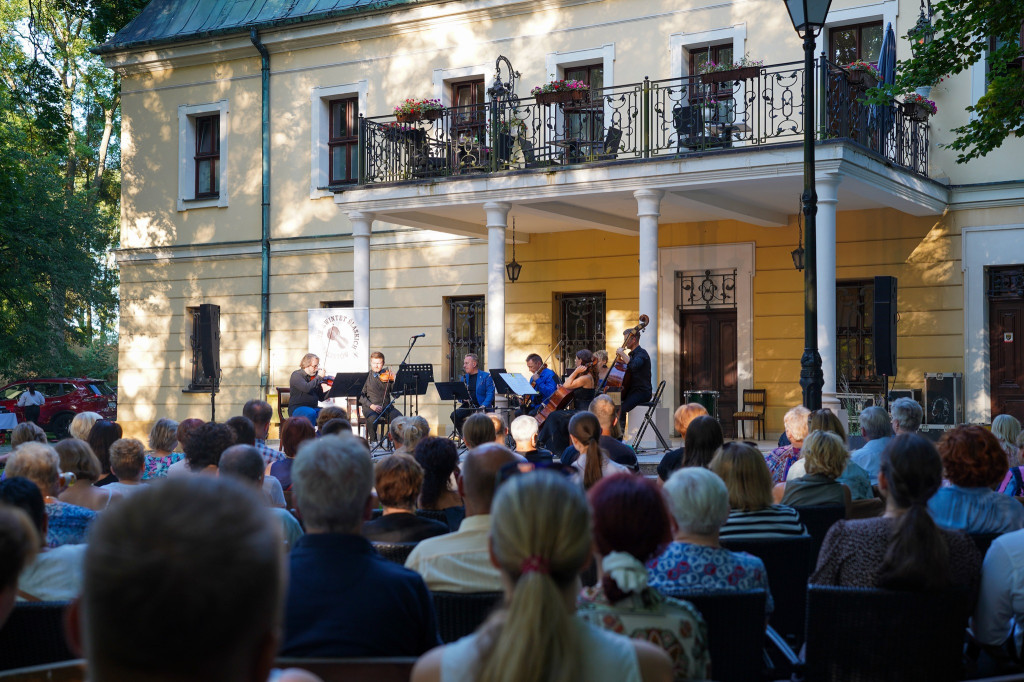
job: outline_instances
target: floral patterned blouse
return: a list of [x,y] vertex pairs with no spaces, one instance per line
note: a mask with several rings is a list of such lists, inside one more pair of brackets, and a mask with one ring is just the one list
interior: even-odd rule
[[172,452],[169,456],[163,457],[159,457],[147,452],[145,458],[145,465],[142,477],[142,480],[148,480],[158,478],[166,477],[170,466],[184,458],[184,453]]
[[97,516],[97,512],[80,506],[55,500],[44,504],[48,520],[47,543],[50,548],[68,544],[81,544],[86,543],[86,537],[89,525]]
[[707,627],[702,616],[691,603],[662,595],[650,587],[632,593],[612,604],[605,593],[601,583],[593,587],[584,587],[577,600],[577,616],[595,626],[636,639],[648,641],[663,649],[673,661],[673,677],[675,681],[712,679]]
[[792,444],[780,447],[771,451],[765,455],[765,459],[772,476],[773,484],[785,482],[790,466],[800,458],[800,449],[794,448]]
[[760,559],[744,552],[735,552],[725,549],[674,541],[668,545],[663,554],[647,563],[649,586],[660,591],[702,593],[732,590],[741,591],[764,589],[766,593],[766,613],[773,612],[773,602],[764,565]]

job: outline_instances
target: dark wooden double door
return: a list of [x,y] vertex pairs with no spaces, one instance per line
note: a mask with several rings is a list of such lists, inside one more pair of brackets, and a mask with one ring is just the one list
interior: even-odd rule
[[1024,342],[1022,324],[1024,317],[1024,298],[1008,298],[989,301],[990,376],[991,384],[991,413],[993,418],[1000,414],[1010,414],[1024,424]]
[[737,409],[737,319],[735,310],[696,310],[680,312],[680,326],[682,333],[682,356],[680,364],[680,384],[679,404],[683,404],[686,391],[718,391],[718,412],[725,437],[735,437],[736,429],[733,414]]

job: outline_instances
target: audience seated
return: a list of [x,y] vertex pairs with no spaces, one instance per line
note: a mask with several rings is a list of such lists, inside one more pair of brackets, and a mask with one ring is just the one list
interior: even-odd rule
[[1021,433],[1021,424],[1016,418],[1008,414],[999,414],[992,420],[991,431],[997,438],[1001,446],[1007,455],[1009,467],[1024,466],[1024,461],[1021,457],[1021,452],[1016,443]]
[[547,470],[513,477],[501,486],[496,502],[490,546],[506,592],[506,608],[485,622],[476,633],[429,653],[417,663],[412,676],[413,682],[428,682],[444,680],[520,680],[534,682],[585,680],[592,682],[672,680],[671,661],[663,651],[648,642],[629,639],[594,626],[582,619],[574,618],[572,604],[578,585],[578,576],[591,550],[590,520],[586,501],[579,487],[562,476]]
[[266,445],[266,440],[269,434],[270,423],[273,417],[273,409],[270,404],[262,400],[253,399],[246,402],[241,413],[253,423],[255,439],[255,446],[264,459],[265,465],[269,465],[284,458],[284,453],[273,449]]
[[861,432],[866,441],[865,445],[858,449],[851,452],[849,457],[867,472],[872,485],[877,485],[880,462],[882,452],[891,441],[893,436],[890,418],[888,414],[882,407],[870,406],[861,411],[858,418]]
[[321,436],[330,435],[340,435],[353,434],[351,423],[349,421],[338,418],[330,420],[324,424],[320,432]]
[[510,428],[512,436],[516,444],[516,453],[521,455],[529,462],[553,462],[553,455],[551,451],[538,447],[538,439],[539,425],[535,417],[528,415],[522,415],[513,420]]
[[456,488],[456,478],[459,472],[459,459],[455,444],[450,440],[438,437],[428,437],[419,442],[414,451],[414,457],[424,470],[424,477],[418,507],[427,510],[443,510],[462,506],[463,502]]
[[491,443],[495,442],[496,435],[494,425],[489,416],[484,413],[476,413],[469,416],[463,423],[461,431],[464,443],[467,449],[472,449],[480,445]]
[[[640,477],[619,473],[603,479],[588,492],[594,538],[594,558],[598,563],[599,582],[593,587],[585,587],[577,600],[577,615],[593,625],[637,639],[659,643],[673,661],[673,680],[711,680],[707,627],[702,616],[690,603],[664,596],[649,586],[646,565],[672,539],[671,523],[664,499],[657,485]],[[764,466],[763,460],[755,450],[758,461]]]
[[176,437],[180,449],[184,454],[184,449],[187,442],[196,429],[207,423],[202,419],[191,417],[180,422],[176,433]]
[[[268,680],[278,644],[282,593],[285,580],[279,529],[255,495],[229,479],[214,477],[191,477],[168,481],[128,498],[100,521],[86,554],[83,598],[71,606],[69,638],[85,654],[90,681],[157,680],[164,682],[243,682]],[[318,679],[302,671],[286,671],[276,678],[280,682],[297,682]]]
[[69,437],[59,442],[54,446],[59,458],[60,471],[75,474],[75,482],[58,495],[59,501],[97,511],[101,511],[107,508],[115,495],[109,486],[97,487],[93,485],[100,474],[100,464],[93,451],[85,441]]
[[324,435],[323,428],[327,423],[333,419],[342,419],[348,421],[349,417],[347,410],[337,405],[325,405],[320,411],[317,417],[315,426],[316,426],[317,435]]
[[95,412],[88,411],[77,413],[69,426],[69,434],[71,438],[83,441],[87,441],[90,432],[95,422],[101,419],[101,415]]
[[[263,494],[264,466],[262,456],[255,446],[250,444],[236,444],[226,449],[219,458],[218,475],[235,478],[247,486],[254,487]],[[271,513],[281,524],[286,551],[290,550],[303,534],[302,526],[289,511],[267,503]],[[268,501],[264,494],[261,499]]]
[[501,445],[505,445],[508,434],[508,427],[503,416],[495,412],[487,413],[487,415],[491,420],[495,430],[495,438],[493,442]]
[[281,655],[305,657],[416,656],[439,644],[432,600],[421,576],[378,555],[360,533],[363,522],[369,518],[372,504],[373,467],[369,454],[354,437],[327,436],[303,444],[292,468],[296,499],[308,533],[295,544],[290,556],[290,580],[286,605],[285,634]]
[[44,499],[48,525],[46,540],[48,547],[56,547],[61,545],[85,543],[88,526],[97,517],[95,511],[57,500],[61,487],[59,458],[55,450],[48,445],[33,442],[23,444],[11,453],[5,471],[7,477],[25,477],[37,486]]
[[720,537],[727,539],[761,539],[805,535],[806,531],[796,510],[791,507],[773,503],[771,475],[761,453],[754,447],[745,443],[733,442],[721,446],[708,467],[725,482],[728,493],[730,510],[728,519],[720,531]]
[[666,452],[656,469],[661,482],[666,481],[674,471],[680,468],[685,447],[685,439],[689,424],[699,416],[708,416],[708,412],[704,406],[698,403],[687,403],[677,408],[674,414],[674,426],[684,443],[680,448]]
[[40,537],[27,515],[18,508],[0,503],[0,629],[13,609],[19,586],[19,577],[24,567],[34,559],[40,544]]
[[939,489],[929,502],[929,508],[936,523],[941,527],[973,533],[1001,533],[1024,528],[1024,507],[1014,498],[997,493],[993,490],[1004,478],[1008,469],[1007,457],[995,436],[983,427],[976,425],[963,425],[946,432],[939,441],[938,450],[941,455],[945,476],[951,485]]
[[588,490],[606,475],[623,472],[631,472],[631,469],[610,459],[601,445],[601,426],[597,416],[588,411],[575,414],[569,422],[569,435],[572,446],[579,454],[571,464],[579,473],[584,489]]
[[315,438],[315,430],[311,421],[301,416],[293,416],[285,420],[281,427],[281,447],[286,457],[267,466],[266,474],[275,477],[280,483],[284,491],[292,490],[292,479],[291,472],[295,458],[300,447],[305,441]]
[[784,416],[785,435],[790,444],[780,446],[773,450],[765,456],[766,462],[772,475],[773,483],[776,484],[785,482],[789,467],[800,457],[800,453],[804,440],[808,434],[808,418],[811,412],[801,405],[788,410]]
[[65,601],[78,597],[82,583],[82,567],[86,548],[85,544],[64,545],[50,548],[43,544],[48,531],[48,521],[42,494],[34,483],[23,477],[10,477],[0,482],[0,502],[20,510],[29,518],[33,527],[34,551],[38,550],[33,558],[25,562],[18,581],[18,601]]
[[145,452],[143,444],[136,439],[130,439],[122,438],[112,444],[110,450],[111,470],[119,480],[105,487],[115,493],[125,496],[138,492],[143,488],[142,477],[145,465]]
[[917,401],[907,397],[903,397],[893,401],[890,407],[892,419],[891,425],[896,435],[919,432],[918,431],[923,420],[923,408]]
[[451,592],[499,592],[502,588],[497,568],[491,562],[488,547],[488,535],[491,529],[491,509],[498,471],[506,464],[517,461],[508,449],[493,443],[486,443],[468,452],[457,479],[458,489],[465,502],[466,517],[457,531],[424,540],[413,549],[406,562],[405,566],[418,572],[431,590]]
[[404,454],[393,454],[377,461],[374,466],[375,491],[383,507],[382,517],[363,523],[362,535],[371,542],[412,543],[449,532],[448,525],[433,520],[420,517],[415,514],[416,505],[423,482],[423,469],[412,456]]
[[12,430],[11,437],[11,443],[12,449],[15,449],[24,443],[35,442],[46,444],[47,440],[45,432],[43,429],[33,422],[26,421],[19,424]]
[[[867,471],[848,458],[843,472],[836,480],[849,488],[852,500],[868,500],[874,497],[871,481]],[[837,415],[829,409],[824,408],[810,413],[808,425],[809,432],[820,431],[826,431],[836,434],[846,448],[847,440],[846,431]],[[806,472],[803,456],[792,464],[787,474],[787,481],[804,476]]]
[[170,466],[184,458],[184,453],[174,451],[177,441],[178,422],[168,418],[161,418],[156,421],[151,429],[149,436],[149,442],[150,452],[145,455],[145,469],[141,480],[147,480],[165,477]]
[[[598,395],[590,403],[588,411],[597,417],[601,428],[601,435],[599,441],[599,446],[611,461],[626,467],[635,473],[639,473],[639,464],[634,449],[621,441],[621,430],[618,423],[619,409],[608,395]],[[561,463],[566,464],[573,464],[580,453],[572,445],[570,439],[570,443],[561,456]]]
[[89,433],[88,442],[100,463],[101,473],[94,485],[101,487],[117,481],[116,475],[112,474],[110,467],[109,449],[112,444],[123,436],[122,427],[115,422],[103,419],[96,421]]
[[934,445],[918,434],[904,434],[894,438],[882,454],[879,475],[879,487],[887,501],[884,517],[837,521],[828,532],[819,554],[817,568],[811,577],[811,583],[840,586],[867,587],[908,591],[939,591],[954,585],[966,588],[973,599],[977,592],[981,558],[973,541],[962,533],[939,529],[928,512],[928,501],[940,487],[942,476],[942,463]]
[[[233,443],[237,445],[251,445],[257,448],[256,428],[252,420],[244,416],[236,416],[229,419],[224,423],[232,430],[234,436]],[[262,488],[265,496],[272,506],[283,509],[287,506],[282,485],[276,477],[265,473],[262,479]],[[280,460],[273,457],[269,464]],[[282,460],[285,455],[280,452]]]
[[687,429],[680,467],[698,467],[707,468],[717,451],[724,444],[724,436],[719,421],[709,416],[698,416],[691,421]]
[[419,442],[429,435],[429,426],[424,418],[416,416],[393,418],[389,431],[389,435],[395,447],[394,453],[412,455]]
[[674,538],[662,554],[648,562],[649,586],[662,591],[709,592],[739,590],[765,589],[767,595],[766,609],[769,613],[774,609],[763,561],[758,558],[742,552],[735,552],[722,548],[719,543],[719,532],[729,516],[729,498],[725,483],[711,471],[700,467],[687,467],[676,471],[664,485],[670,512],[675,522]]
[[227,425],[210,422],[202,424],[190,431],[186,440],[182,442],[185,453],[185,459],[171,466],[168,475],[174,477],[190,474],[201,474],[216,475],[220,457],[224,450],[234,444],[234,433]]
[[1024,529],[1004,534],[994,539],[984,558],[981,574],[981,582],[979,598],[971,624],[973,634],[977,642],[987,647],[997,648],[1007,643],[1014,652],[1020,651],[1013,634],[1024,629]]
[[831,432],[818,430],[809,433],[804,440],[801,452],[808,473],[801,477],[786,481],[782,504],[797,507],[801,506],[842,505],[849,511],[851,504],[850,490],[836,479],[845,471],[849,456],[845,445],[839,436]]

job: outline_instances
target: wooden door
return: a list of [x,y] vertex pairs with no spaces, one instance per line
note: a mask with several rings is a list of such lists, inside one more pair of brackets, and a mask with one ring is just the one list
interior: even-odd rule
[[1024,298],[991,300],[989,304],[990,371],[991,389],[991,403],[992,417],[1002,414],[1009,414],[1024,423],[1024,339],[1021,335],[1024,315]]
[[680,387],[679,404],[683,403],[685,390],[711,390],[719,392],[718,403],[719,417],[726,437],[734,437],[736,432],[733,414],[737,409],[737,319],[735,310],[702,310],[681,312],[681,319],[683,355],[680,364]]

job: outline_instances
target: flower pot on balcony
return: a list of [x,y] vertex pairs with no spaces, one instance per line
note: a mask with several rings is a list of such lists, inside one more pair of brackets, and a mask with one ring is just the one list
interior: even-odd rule
[[866,89],[878,86],[878,81],[874,74],[866,70],[850,70],[846,72],[846,79],[851,88],[860,89]]
[[700,75],[702,84],[724,83],[745,80],[757,77],[761,67],[753,66],[734,69],[704,73]]
[[439,118],[444,110],[434,109],[430,110],[409,112],[410,113],[397,113],[396,118],[399,123],[415,123],[422,120],[433,121]]
[[922,123],[927,121],[933,112],[927,106],[914,102],[904,102],[902,105],[904,115],[913,121]]
[[586,102],[590,100],[590,89],[576,89],[572,90],[536,93],[535,98],[538,104],[545,105],[557,104],[562,105],[573,102]]

